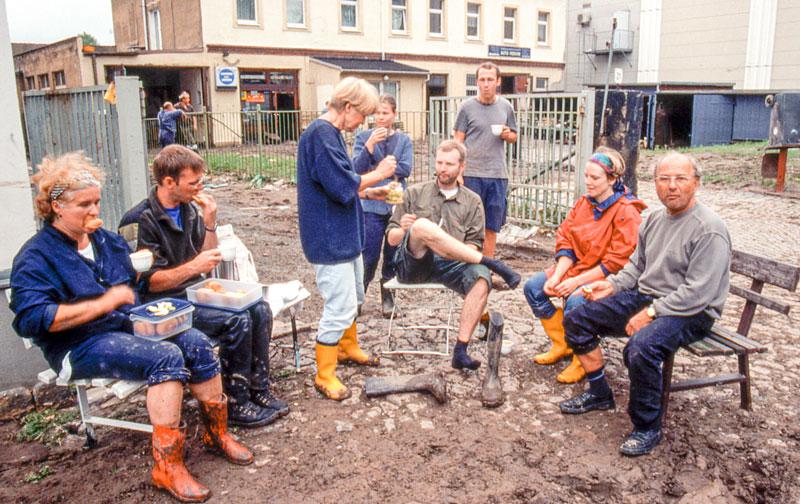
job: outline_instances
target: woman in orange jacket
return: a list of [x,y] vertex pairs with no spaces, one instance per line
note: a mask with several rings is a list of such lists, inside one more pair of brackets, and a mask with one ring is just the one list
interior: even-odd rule
[[[639,226],[642,220],[640,213],[647,207],[622,184],[621,177],[625,170],[624,160],[616,150],[601,147],[592,155],[585,168],[586,194],[579,199],[557,231],[554,264],[545,271],[533,275],[524,285],[524,293],[534,315],[540,319],[546,333],[553,343],[548,352],[534,356],[536,364],[551,365],[572,354],[566,343],[563,326],[564,313],[586,302],[580,287],[619,271],[628,261],[636,246]],[[560,383],[574,383],[583,379],[586,373],[577,358],[573,357],[572,363],[556,377]],[[552,297],[563,298],[563,308],[558,308],[551,302]]]

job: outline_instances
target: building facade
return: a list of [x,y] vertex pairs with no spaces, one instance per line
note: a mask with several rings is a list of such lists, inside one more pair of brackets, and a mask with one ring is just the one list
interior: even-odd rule
[[[662,0],[568,0],[566,17],[565,88],[573,92],[589,85],[609,84],[622,86],[665,83],[724,84],[738,90],[775,90],[800,88],[800,33],[796,28],[800,20],[800,5],[794,0],[730,0],[726,1]],[[611,39],[612,21],[616,17],[617,22],[613,45]],[[614,50],[610,69],[608,64],[612,45]]]
[[[488,59],[500,65],[503,74],[502,93],[561,89],[566,24],[564,2],[559,0],[150,0],[111,0],[115,35],[115,48],[79,57],[95,65],[81,63],[85,73],[81,85],[98,80],[105,83],[115,74],[137,75],[142,79],[146,93],[147,116],[154,116],[163,100],[176,100],[180,91],[189,90],[195,103],[217,112],[253,109],[318,111],[323,108],[335,83],[349,74],[368,79],[381,91],[395,96],[402,111],[424,111],[431,96],[476,94],[475,67]],[[28,79],[27,62],[18,60],[17,69],[23,82]],[[29,60],[37,50],[23,54]]]

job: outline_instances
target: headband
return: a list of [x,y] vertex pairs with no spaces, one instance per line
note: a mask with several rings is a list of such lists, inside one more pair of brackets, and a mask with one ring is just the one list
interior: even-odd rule
[[619,176],[614,172],[612,160],[606,155],[602,153],[594,153],[588,161],[599,166],[609,175],[615,177]]
[[73,183],[82,183],[88,186],[93,186],[100,187],[101,185],[98,179],[90,172],[86,170],[81,170],[72,176],[69,181],[55,184],[51,189],[49,195],[51,201],[56,201],[64,192],[68,190]]

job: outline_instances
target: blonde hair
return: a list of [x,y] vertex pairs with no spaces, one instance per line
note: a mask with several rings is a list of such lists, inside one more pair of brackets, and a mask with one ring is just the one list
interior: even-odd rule
[[101,169],[94,165],[90,159],[84,155],[82,151],[74,151],[55,158],[46,157],[38,167],[37,173],[32,176],[32,182],[37,186],[38,192],[34,200],[37,216],[51,223],[55,216],[52,206],[52,201],[69,201],[74,191],[85,189],[89,187],[102,187],[105,175]]
[[342,112],[348,103],[360,113],[365,116],[372,115],[378,107],[379,101],[378,93],[374,86],[368,83],[366,80],[354,77],[347,77],[337,84],[333,91],[329,106],[338,112]]
[[618,178],[623,176],[625,172],[626,166],[623,156],[615,149],[604,146],[600,146],[595,151],[595,153],[605,154],[612,162],[612,167],[613,175],[609,174],[607,176]]

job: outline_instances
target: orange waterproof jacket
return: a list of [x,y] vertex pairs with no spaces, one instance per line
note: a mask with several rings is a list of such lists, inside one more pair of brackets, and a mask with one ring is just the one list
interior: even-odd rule
[[[639,227],[642,221],[641,212],[647,207],[645,203],[626,191],[625,193],[616,193],[611,197],[616,201],[608,201],[609,205],[596,205],[585,195],[581,197],[571,210],[566,219],[557,230],[556,241],[556,259],[565,254],[573,259],[574,263],[566,272],[563,279],[571,278],[591,269],[599,264],[606,275],[614,274],[623,268],[636,247]],[[549,278],[556,266],[552,266],[547,272]]]

